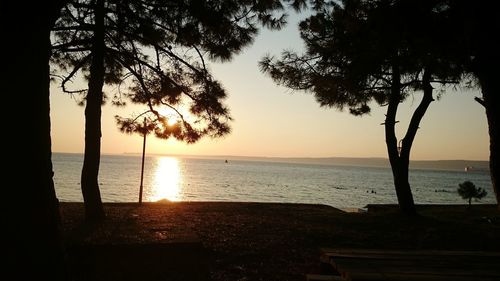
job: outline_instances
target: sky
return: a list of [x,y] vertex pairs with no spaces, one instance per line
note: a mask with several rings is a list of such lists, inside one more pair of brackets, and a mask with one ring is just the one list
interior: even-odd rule
[[[231,124],[232,132],[225,137],[216,139],[205,138],[194,144],[184,144],[174,140],[161,140],[151,136],[147,138],[146,150],[148,154],[253,156],[276,157],[387,157],[384,133],[384,127],[380,125],[385,118],[386,107],[373,105],[371,113],[360,117],[332,108],[321,108],[310,93],[298,92],[277,85],[258,69],[258,61],[267,54],[278,55],[285,49],[299,51],[304,50],[297,25],[302,17],[291,13],[288,25],[280,31],[262,30],[253,43],[229,62],[209,64],[214,77],[220,81],[228,94],[225,104],[229,107],[233,120]],[[422,121],[412,148],[411,160],[487,160],[489,156],[489,139],[485,112],[481,105],[474,101],[474,96],[481,96],[479,90],[448,89],[441,97],[430,105]],[[84,107],[78,105],[74,99],[60,90],[57,84],[51,84],[51,131],[53,152],[84,153]],[[124,117],[139,111],[137,107],[116,108],[108,103],[103,108],[101,150],[102,154],[142,153],[142,136],[122,134],[117,128],[114,117],[118,114]],[[397,138],[403,137],[412,113],[419,103],[422,95],[417,92],[398,108]]]

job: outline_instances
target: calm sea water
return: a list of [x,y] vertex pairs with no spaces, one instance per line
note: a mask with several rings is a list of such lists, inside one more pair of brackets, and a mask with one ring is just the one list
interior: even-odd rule
[[[325,204],[340,208],[362,208],[368,204],[379,203],[397,203],[390,169],[385,167],[364,167],[235,160],[231,160],[227,163],[222,159],[208,159],[150,156],[146,157],[143,184],[144,188],[143,201],[154,201],[165,199],[173,201],[247,201],[304,203]],[[489,176],[486,172],[471,173],[449,170],[420,170],[410,170],[410,181],[415,201],[419,203],[453,204],[466,202],[455,192],[459,183],[468,180],[487,190],[488,195],[478,203],[494,203],[494,197]],[[141,157],[128,155],[102,155],[99,180],[102,199],[106,202],[125,202],[138,201],[141,166]],[[76,154],[54,153],[52,158],[55,172],[54,178],[58,198],[62,201],[83,201],[80,188],[80,175],[84,155]]]

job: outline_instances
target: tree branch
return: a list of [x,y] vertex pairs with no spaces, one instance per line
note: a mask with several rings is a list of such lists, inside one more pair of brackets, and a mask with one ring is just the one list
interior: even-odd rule
[[52,31],[68,31],[72,30],[77,31],[83,31],[81,30],[88,31],[92,31],[94,30],[94,26],[90,24],[84,23],[79,24],[81,25],[69,26],[59,26],[52,28]]
[[69,74],[69,75],[65,77],[63,81],[61,83],[61,87],[63,91],[63,92],[71,94],[79,93],[78,94],[85,92],[87,90],[77,90],[71,91],[66,89],[66,83],[69,82],[78,71],[78,70],[82,67],[87,63],[91,56],[91,54],[88,54],[78,62],[79,63],[75,65],[73,69]]
[[[183,87],[167,76],[164,73],[148,63],[135,57],[132,57],[132,59],[139,61],[139,65],[143,65],[154,72],[155,73],[160,77],[169,81],[174,85],[180,89],[181,89],[182,93],[189,97],[190,98],[195,101],[197,100],[195,97],[183,90],[182,91]],[[127,66],[121,58],[117,57],[116,58],[120,63],[120,64],[134,75],[138,80],[141,84],[141,85],[144,89],[148,89],[147,88],[143,80],[142,75],[137,72],[137,71],[133,69],[128,65]],[[115,50],[109,49],[113,51]],[[149,93],[149,89],[148,92],[146,93]]]
[[197,52],[202,63],[203,68],[206,74],[207,70],[203,56],[200,51],[196,46],[193,46],[193,47],[196,51]]
[[125,30],[120,30],[115,27],[109,27],[109,28],[128,36],[131,38],[134,38],[141,41],[147,42],[152,46],[153,46],[167,55],[179,61],[187,67],[191,69],[193,71],[201,74],[201,71],[183,59],[172,52],[172,51],[162,47],[147,38],[142,37],[136,34],[132,34],[124,31]]
[[424,93],[421,102],[414,112],[409,125],[405,136],[402,143],[401,157],[409,162],[409,157],[412,145],[421,121],[426,111],[430,104],[434,100],[432,96],[433,89],[431,85],[431,77],[430,70],[426,69],[424,72],[422,80]]
[[482,99],[478,97],[474,97],[474,100],[484,107],[486,107],[486,105],[483,99]]
[[91,47],[85,48],[86,47],[83,47],[79,48],[59,48],[55,50],[63,52],[65,53],[80,52],[91,51]]
[[[86,39],[73,40],[71,41],[66,43],[62,43],[57,45],[53,45],[52,47],[53,51],[55,49],[63,49],[68,47],[79,46],[85,44],[89,44],[91,43],[91,39],[88,38]],[[90,46],[89,49],[90,51]]]

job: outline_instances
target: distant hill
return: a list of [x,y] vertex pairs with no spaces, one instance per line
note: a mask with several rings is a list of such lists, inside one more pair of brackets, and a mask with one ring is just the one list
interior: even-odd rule
[[478,171],[489,171],[489,161],[467,160],[436,160],[434,161],[412,161],[410,165],[412,169],[413,168],[424,169],[438,169],[453,170],[457,170],[464,171],[465,167],[469,167],[469,171],[473,172]]
[[[390,164],[388,158],[359,158],[339,157],[317,158],[273,158],[275,157],[263,158],[257,157],[253,160],[265,161],[284,162],[305,163],[314,164],[331,165],[354,166],[383,167],[389,168]],[[417,161],[410,161],[410,169],[424,169],[447,170],[451,170],[464,171],[465,167],[470,167],[470,171],[488,171],[489,167],[488,161],[466,160],[426,160],[424,161],[421,160]]]
[[[244,161],[257,161],[272,162],[295,163],[326,165],[353,166],[376,167],[390,167],[389,160],[386,158],[362,158],[340,157],[326,157],[322,158],[308,157],[260,157],[238,156],[207,156],[185,155],[170,155],[172,156],[188,158],[211,159],[219,159],[231,161],[239,160]],[[488,161],[470,160],[417,160],[410,162],[410,169],[417,169],[451,170],[462,171],[469,166],[471,171],[489,171],[489,165]]]

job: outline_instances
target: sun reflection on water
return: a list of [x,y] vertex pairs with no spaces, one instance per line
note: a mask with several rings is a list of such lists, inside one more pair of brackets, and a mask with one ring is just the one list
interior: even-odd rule
[[180,201],[180,194],[181,172],[179,167],[179,163],[178,159],[171,157],[161,157],[157,159],[156,167],[150,200],[151,201],[156,201],[164,199],[171,201]]

